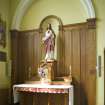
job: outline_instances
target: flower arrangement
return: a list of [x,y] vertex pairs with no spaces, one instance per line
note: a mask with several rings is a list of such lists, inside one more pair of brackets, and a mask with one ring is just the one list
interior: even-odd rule
[[42,79],[46,79],[48,75],[48,69],[46,64],[45,63],[41,65],[40,66],[38,69],[38,73],[41,79],[44,78]]
[[46,74],[44,68],[40,67],[39,69],[38,67],[38,73],[41,78],[45,78],[46,76]]

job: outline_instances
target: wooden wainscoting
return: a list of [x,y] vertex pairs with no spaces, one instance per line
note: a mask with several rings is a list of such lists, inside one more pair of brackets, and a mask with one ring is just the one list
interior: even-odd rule
[[[65,76],[69,75],[70,69],[71,68],[73,80],[72,84],[74,85],[74,105],[96,105],[96,24],[95,26],[96,19],[88,19],[87,22],[74,24],[64,25],[59,30],[59,39],[57,55],[59,55],[57,59],[57,64],[58,62],[56,76],[58,77]],[[34,77],[36,76],[37,72],[37,67],[41,60],[43,49],[42,51],[41,44],[42,34],[37,28],[36,30],[26,31],[20,31],[12,30],[11,33],[11,37],[12,61],[12,84],[17,83],[22,83],[26,81],[26,80],[30,80],[30,74]],[[41,104],[39,103],[39,105],[43,105]]]
[[9,99],[8,101],[9,97],[9,89],[0,89],[0,105],[8,105]]

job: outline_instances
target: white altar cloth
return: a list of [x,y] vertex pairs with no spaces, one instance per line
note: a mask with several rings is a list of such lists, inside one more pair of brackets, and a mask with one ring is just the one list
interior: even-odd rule
[[13,85],[13,91],[14,99],[14,103],[20,102],[19,101],[19,92],[32,92],[35,93],[33,92],[38,93],[57,93],[61,94],[68,93],[69,95],[69,105],[73,105],[73,86],[71,85],[56,85],[42,84],[20,84],[16,85]]

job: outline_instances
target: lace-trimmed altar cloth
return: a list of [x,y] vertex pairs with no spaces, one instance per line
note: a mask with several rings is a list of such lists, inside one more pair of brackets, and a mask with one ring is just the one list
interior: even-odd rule
[[14,85],[13,88],[14,99],[14,103],[20,102],[19,101],[19,92],[35,93],[52,93],[63,94],[68,93],[69,95],[69,105],[73,105],[73,86],[71,85],[56,85],[42,84],[20,84],[18,85]]

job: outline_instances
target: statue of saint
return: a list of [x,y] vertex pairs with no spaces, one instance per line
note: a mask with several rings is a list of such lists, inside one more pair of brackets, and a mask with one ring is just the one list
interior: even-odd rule
[[42,39],[42,43],[43,42],[45,46],[45,50],[46,54],[45,56],[45,60],[53,60],[54,58],[54,54],[55,40],[55,36],[56,38],[54,31],[53,32],[51,24],[48,24],[47,31],[46,29],[45,35]]

